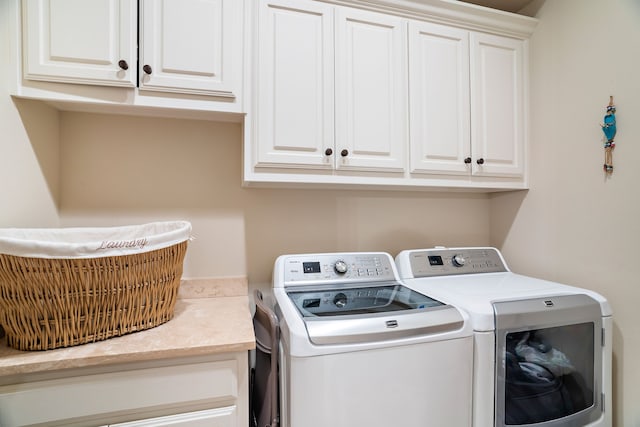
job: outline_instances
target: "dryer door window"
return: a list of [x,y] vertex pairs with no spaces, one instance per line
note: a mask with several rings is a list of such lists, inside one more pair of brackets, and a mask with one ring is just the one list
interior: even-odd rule
[[546,422],[569,416],[589,408],[594,404],[594,323],[582,323],[564,326],[509,333],[506,334],[505,365],[505,400],[504,409],[505,425],[525,425]]
[[494,308],[496,319],[496,408],[496,427],[535,425],[539,427],[582,427],[596,420],[602,413],[600,390],[602,383],[602,319],[599,303],[585,295],[568,295],[495,303]]

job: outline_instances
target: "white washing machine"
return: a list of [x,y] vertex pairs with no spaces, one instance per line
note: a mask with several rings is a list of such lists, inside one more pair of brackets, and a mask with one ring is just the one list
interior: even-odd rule
[[612,310],[604,297],[592,291],[515,274],[509,270],[500,252],[493,248],[437,248],[402,251],[396,258],[400,278],[410,287],[468,312],[474,331],[473,427],[535,426],[540,427],[612,427],[611,378],[612,348]]
[[473,333],[466,314],[451,306],[409,288],[399,281],[393,258],[387,253],[333,253],[322,254],[283,255],[276,260],[273,278],[274,295],[281,331],[280,371],[281,375],[281,426],[286,427],[387,427],[391,426],[412,427],[438,426],[457,427],[471,427],[471,403],[473,352]]

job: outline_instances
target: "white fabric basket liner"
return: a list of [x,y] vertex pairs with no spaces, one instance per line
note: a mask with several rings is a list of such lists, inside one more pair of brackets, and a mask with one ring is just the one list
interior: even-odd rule
[[166,221],[136,225],[94,228],[87,227],[73,228],[10,228],[0,229],[0,254],[37,258],[59,258],[64,259],[87,258],[95,258],[136,254],[165,248],[190,239],[191,225],[189,221]]

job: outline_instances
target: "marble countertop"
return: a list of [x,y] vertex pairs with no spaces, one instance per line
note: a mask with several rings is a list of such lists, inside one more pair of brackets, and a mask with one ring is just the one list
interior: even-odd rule
[[98,342],[71,347],[44,351],[20,351],[7,346],[6,339],[0,340],[0,376],[31,374],[63,369],[78,368],[123,363],[244,351],[255,349],[255,339],[246,288],[246,282],[241,279],[234,279],[230,282],[223,279],[186,281],[181,285],[173,319],[154,328]]

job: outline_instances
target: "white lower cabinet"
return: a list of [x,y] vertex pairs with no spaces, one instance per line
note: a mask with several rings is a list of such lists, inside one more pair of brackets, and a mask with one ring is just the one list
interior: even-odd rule
[[163,426],[181,426],[248,427],[248,361],[247,352],[233,354],[120,365],[115,367],[87,368],[42,375],[38,378],[0,386],[0,426],[11,427],[39,425],[56,426],[116,426],[120,427]]
[[166,426],[179,427],[232,427],[237,425],[236,418],[236,407],[198,411],[182,414],[153,418],[137,421],[113,424],[108,427],[162,427]]

